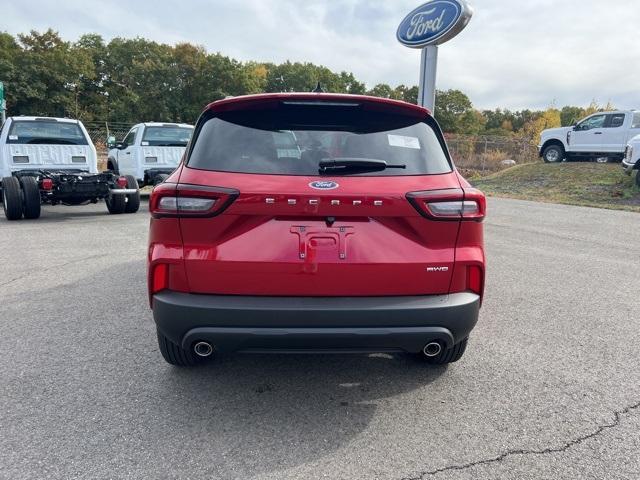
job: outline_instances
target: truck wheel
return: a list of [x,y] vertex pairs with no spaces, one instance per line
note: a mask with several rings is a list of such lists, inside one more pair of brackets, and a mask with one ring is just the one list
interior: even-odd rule
[[22,186],[24,201],[24,219],[36,219],[40,217],[41,213],[41,198],[38,183],[34,177],[26,176],[21,178],[20,182]]
[[432,357],[428,357],[422,354],[421,354],[424,359],[427,363],[437,365],[441,365],[455,362],[459,360],[463,355],[466,349],[468,341],[468,337],[458,343],[448,348],[442,349],[440,353],[436,356]]
[[550,145],[544,149],[543,154],[543,159],[545,163],[557,163],[561,162],[565,156],[565,152],[562,146],[556,145]]
[[134,194],[127,194],[126,197],[125,213],[134,213],[138,211],[140,206],[140,195],[138,183],[135,177],[131,175],[126,175],[125,177],[127,180],[127,189],[134,189],[139,190]]
[[2,181],[3,201],[3,209],[7,220],[18,220],[22,218],[23,212],[22,192],[20,186],[20,184],[17,178],[10,176],[12,177],[4,177]]
[[635,181],[636,185],[640,188],[640,170],[637,170],[636,172],[636,176]]
[[159,174],[155,176],[153,180],[153,185],[154,187],[159,184],[164,182],[169,176],[170,175],[164,174]]
[[205,359],[196,355],[191,350],[186,350],[175,344],[166,337],[159,331],[157,331],[157,336],[159,348],[162,355],[166,362],[172,365],[183,367],[194,366],[202,362]]
[[113,194],[115,195],[110,195],[105,198],[105,202],[108,210],[110,214],[120,214],[124,213],[126,206],[126,200],[125,195]]

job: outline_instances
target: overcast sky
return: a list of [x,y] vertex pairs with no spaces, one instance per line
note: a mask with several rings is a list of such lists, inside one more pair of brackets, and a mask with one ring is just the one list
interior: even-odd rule
[[[13,34],[52,27],[68,40],[75,40],[83,33],[96,32],[107,38],[140,36],[165,43],[192,42],[241,60],[281,62],[287,60],[323,64],[334,70],[349,70],[370,86],[379,83],[414,85],[418,82],[419,51],[401,46],[395,39],[396,27],[407,13],[423,2],[412,0],[186,0],[180,2],[161,0],[25,0],[18,2],[4,2],[0,14],[0,29]],[[440,48],[438,89],[458,88],[468,94],[477,108],[544,108],[554,103],[559,106],[567,104],[586,105],[593,99],[605,104],[610,99],[618,108],[640,108],[640,0],[470,0],[476,13],[465,31]]]

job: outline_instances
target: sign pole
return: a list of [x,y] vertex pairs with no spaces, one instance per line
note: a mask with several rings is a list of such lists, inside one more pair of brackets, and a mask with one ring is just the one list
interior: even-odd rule
[[438,45],[429,45],[422,49],[421,54],[420,79],[419,84],[418,104],[428,109],[433,113],[435,112],[435,103],[436,81],[437,72],[438,50]]

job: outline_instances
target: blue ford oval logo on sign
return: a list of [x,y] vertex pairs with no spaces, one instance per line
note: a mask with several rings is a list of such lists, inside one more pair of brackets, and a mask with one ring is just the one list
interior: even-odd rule
[[329,190],[334,189],[339,187],[339,184],[333,181],[315,181],[308,184],[311,188],[323,190]]
[[434,0],[417,8],[407,15],[400,25],[397,32],[397,40],[406,46],[414,48],[420,48],[430,45],[436,45],[446,42],[462,31],[469,21],[473,13],[472,9],[465,0]]

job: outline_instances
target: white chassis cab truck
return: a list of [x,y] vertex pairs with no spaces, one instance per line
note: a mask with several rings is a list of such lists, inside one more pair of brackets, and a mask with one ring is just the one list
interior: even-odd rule
[[24,117],[9,117],[0,130],[0,172],[3,208],[7,220],[34,219],[40,216],[42,204],[81,205],[105,200],[108,210],[111,214],[134,213],[140,208],[140,193],[135,178],[120,176],[110,172],[98,173],[96,150],[83,124],[79,120],[45,117]]
[[165,180],[177,167],[183,156],[194,129],[192,125],[172,123],[142,123],[133,126],[122,141],[116,143],[113,137],[109,138],[108,144],[110,148],[108,158],[107,168],[117,174],[124,175],[130,175],[136,178],[140,187],[148,185],[155,185]]
[[590,115],[573,126],[543,130],[539,147],[539,154],[545,162],[550,163],[560,162],[564,160],[576,160],[621,161],[624,156],[626,146],[630,139],[640,134],[640,111],[615,111],[611,112],[600,112]]
[[630,140],[626,147],[625,154],[622,165],[628,175],[632,174],[635,169],[637,171],[635,181],[636,185],[640,188],[640,134]]

